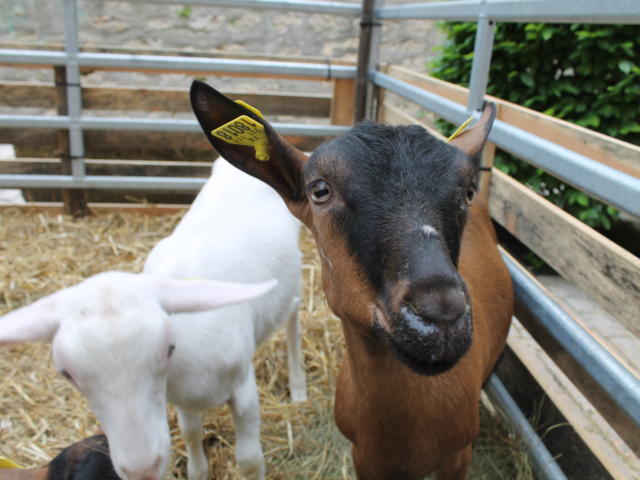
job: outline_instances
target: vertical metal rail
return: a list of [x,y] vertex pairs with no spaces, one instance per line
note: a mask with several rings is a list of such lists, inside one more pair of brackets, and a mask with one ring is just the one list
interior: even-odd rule
[[71,124],[69,128],[69,151],[71,159],[71,173],[74,178],[82,178],[85,174],[84,156],[85,156],[83,133],[79,120],[82,113],[82,97],[80,81],[80,73],[78,61],[79,46],[78,35],[77,6],[75,0],[64,0],[64,24],[65,50],[67,55],[66,68],[67,109]]
[[[469,89],[469,94],[467,107],[470,112],[476,111],[482,109],[483,100],[488,83],[490,66],[494,37],[494,22],[486,17],[485,13],[480,13],[477,25],[477,30],[475,38],[474,52]],[[486,0],[483,0],[482,5],[486,4]]]
[[[467,105],[467,110],[471,113],[481,110],[488,83],[494,37],[494,22],[487,17],[484,11],[486,0],[482,0],[481,5],[482,10],[478,17],[477,28],[474,45],[474,52],[469,87],[469,93]],[[494,143],[490,143],[485,146],[480,160],[481,170],[477,181],[480,195],[484,200],[488,202],[491,172],[490,170],[493,166],[496,148]]]
[[368,80],[368,72],[373,69],[376,69],[378,65],[382,22],[378,20],[374,16],[375,9],[382,6],[384,0],[363,0],[360,27],[360,35],[358,53],[355,93],[354,124],[366,119],[374,120],[375,116],[373,110],[373,90],[375,86]]

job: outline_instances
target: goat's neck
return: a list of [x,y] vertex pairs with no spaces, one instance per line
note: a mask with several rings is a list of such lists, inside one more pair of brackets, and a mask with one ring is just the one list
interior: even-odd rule
[[415,374],[392,354],[387,345],[377,339],[368,336],[359,331],[350,321],[343,321],[343,330],[345,337],[346,349],[343,367],[349,374],[341,381],[351,383],[367,401],[375,403],[380,402],[397,401],[396,395],[406,398],[408,392],[420,384],[428,383],[429,378]]

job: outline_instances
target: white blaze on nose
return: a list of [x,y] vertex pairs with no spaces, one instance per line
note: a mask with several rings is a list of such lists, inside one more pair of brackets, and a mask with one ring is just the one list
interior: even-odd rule
[[438,233],[436,229],[429,225],[426,224],[421,227],[422,231],[427,235],[428,238],[431,235],[437,235]]

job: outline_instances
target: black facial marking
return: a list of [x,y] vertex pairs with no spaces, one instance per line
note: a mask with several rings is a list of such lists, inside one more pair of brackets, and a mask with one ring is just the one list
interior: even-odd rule
[[402,273],[403,265],[412,260],[411,246],[417,246],[421,241],[420,226],[429,225],[440,233],[453,264],[457,264],[461,234],[466,218],[467,197],[475,172],[474,164],[468,156],[430,135],[420,126],[393,127],[371,123],[361,123],[345,136],[318,148],[311,158],[304,177],[311,182],[314,175],[322,175],[338,189],[344,204],[334,219],[373,286],[377,290],[381,289],[386,281],[398,279],[389,277]]

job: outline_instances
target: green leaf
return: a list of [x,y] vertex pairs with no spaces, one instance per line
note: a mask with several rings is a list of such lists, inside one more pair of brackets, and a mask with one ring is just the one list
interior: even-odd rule
[[541,34],[544,41],[548,41],[553,35],[554,34],[554,30],[551,28],[545,28],[542,32],[542,34]]
[[623,73],[628,74],[632,71],[631,70],[636,66],[633,62],[627,60],[623,60],[618,63],[618,67]]
[[530,74],[526,73],[521,73],[519,77],[522,82],[523,83],[529,87],[534,87],[535,83],[534,79]]

